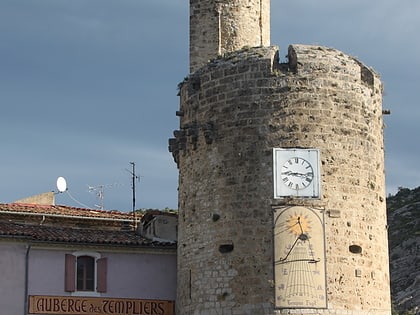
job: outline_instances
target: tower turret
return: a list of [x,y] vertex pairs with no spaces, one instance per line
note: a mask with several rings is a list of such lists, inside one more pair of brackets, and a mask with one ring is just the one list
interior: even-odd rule
[[256,23],[259,17],[268,15],[268,1],[243,0],[221,1],[191,0],[191,63],[192,73],[180,85],[180,126],[168,144],[179,169],[179,194],[177,315],[241,314],[264,315],[290,314],[345,315],[391,315],[386,218],[382,102],[382,84],[378,75],[358,60],[337,50],[322,46],[290,45],[287,53],[288,61],[280,64],[278,47],[268,45],[268,23]]
[[270,0],[190,0],[190,73],[194,71],[219,55],[238,50],[246,46],[250,47],[267,46],[270,44],[270,15],[269,10],[270,4]]

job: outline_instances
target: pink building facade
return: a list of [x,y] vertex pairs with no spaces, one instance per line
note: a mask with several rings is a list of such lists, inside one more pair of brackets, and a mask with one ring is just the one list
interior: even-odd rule
[[0,208],[0,280],[0,303],[2,312],[9,315],[36,314],[128,314],[174,314],[174,306],[176,295],[176,242],[169,240],[152,240],[140,235],[134,227],[140,221],[134,222],[132,216],[126,213],[89,210],[58,206],[40,206],[34,205],[2,204]]

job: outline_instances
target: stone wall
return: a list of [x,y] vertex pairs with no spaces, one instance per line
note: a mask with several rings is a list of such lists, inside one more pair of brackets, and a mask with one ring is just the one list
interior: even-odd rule
[[[357,60],[336,50],[319,46],[291,45],[288,54],[288,63],[278,64],[278,49],[274,47],[244,49],[216,59],[189,76],[180,86],[180,129],[174,132],[175,138],[170,140],[170,148],[179,169],[178,296],[177,301],[178,314],[274,314],[278,313],[315,314],[390,314],[390,303],[384,179],[384,161],[382,107],[382,86],[376,74]],[[273,252],[273,207],[300,205],[320,209],[325,213],[325,234],[327,289],[328,309],[293,309],[274,310],[275,292]],[[321,158],[322,197],[318,200],[306,199],[273,199],[273,162],[272,151],[274,147],[289,148],[319,148]],[[350,251],[352,244],[358,248],[357,252]]]
[[217,1],[201,0],[190,0],[190,69],[192,73],[210,60],[215,58],[220,55],[241,49],[245,46],[268,46],[270,42],[270,0],[221,0]]

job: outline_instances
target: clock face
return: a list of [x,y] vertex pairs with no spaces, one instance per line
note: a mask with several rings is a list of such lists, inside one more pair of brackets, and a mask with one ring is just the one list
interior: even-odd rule
[[325,308],[327,303],[326,296],[325,255],[325,245],[323,217],[323,212],[319,210],[299,206],[275,208],[274,217],[274,259],[276,303],[276,307],[281,308]]
[[290,189],[301,190],[306,188],[310,185],[314,178],[314,171],[312,165],[306,160],[300,157],[292,157],[286,161],[283,165],[281,169],[281,177],[283,184],[290,188]]
[[274,198],[320,198],[321,183],[320,180],[320,162],[319,158],[320,154],[318,149],[309,149],[293,148],[289,149],[281,148],[273,148],[273,172]]

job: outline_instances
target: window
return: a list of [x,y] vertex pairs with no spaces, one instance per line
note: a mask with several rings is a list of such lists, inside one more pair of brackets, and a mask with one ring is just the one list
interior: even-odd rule
[[101,258],[100,254],[96,253],[82,252],[75,252],[74,254],[65,254],[65,291],[88,295],[106,292],[107,282],[107,258]]
[[77,270],[76,279],[77,287],[77,291],[94,291],[94,284],[95,276],[94,278],[95,264],[95,258],[90,256],[78,256],[76,262]]

